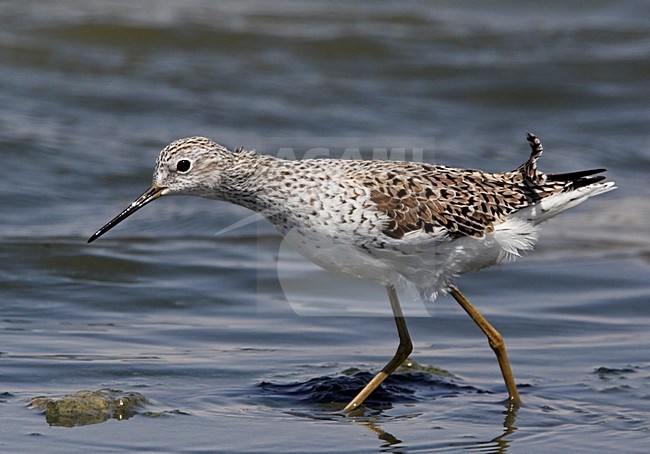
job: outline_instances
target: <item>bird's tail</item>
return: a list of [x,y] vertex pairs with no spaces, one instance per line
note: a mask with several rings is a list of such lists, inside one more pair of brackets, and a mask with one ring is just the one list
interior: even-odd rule
[[537,167],[537,162],[543,152],[543,147],[539,138],[530,132],[527,135],[527,140],[531,148],[531,154],[528,160],[518,167],[515,172],[523,174],[529,183],[541,186],[551,186],[556,189],[561,185],[565,191],[574,190],[597,183],[605,179],[605,176],[599,175],[595,175],[607,171],[601,168],[566,173],[548,174],[539,171]]
[[602,182],[606,177],[598,174],[603,172],[607,169],[594,169],[565,173],[547,174],[538,170],[537,162],[543,151],[542,143],[533,133],[527,133],[527,139],[531,148],[531,154],[528,160],[513,172],[522,174],[531,192],[533,203],[526,209],[522,210],[520,214],[536,223],[543,221],[569,208],[581,203],[590,197],[604,193],[616,188],[614,182]]

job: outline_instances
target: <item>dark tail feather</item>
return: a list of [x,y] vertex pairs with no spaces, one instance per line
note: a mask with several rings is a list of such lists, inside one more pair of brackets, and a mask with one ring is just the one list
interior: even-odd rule
[[600,173],[605,172],[607,169],[595,169],[573,172],[566,173],[546,174],[548,181],[564,181],[569,182]]
[[592,176],[594,175],[606,171],[606,169],[593,169],[567,173],[555,174],[547,174],[546,177],[547,181],[558,182],[563,182],[567,183],[566,190],[573,190],[599,182],[605,179],[605,176],[600,175],[598,176]]

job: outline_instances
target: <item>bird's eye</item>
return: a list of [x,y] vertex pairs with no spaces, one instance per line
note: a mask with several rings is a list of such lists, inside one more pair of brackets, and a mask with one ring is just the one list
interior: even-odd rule
[[178,161],[176,167],[177,171],[184,173],[186,172],[190,169],[191,165],[190,161],[188,160],[183,159]]

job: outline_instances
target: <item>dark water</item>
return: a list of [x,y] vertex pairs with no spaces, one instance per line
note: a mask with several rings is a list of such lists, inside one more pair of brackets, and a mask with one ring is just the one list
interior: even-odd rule
[[[442,452],[648,452],[650,407],[650,210],[647,177],[650,167],[650,5],[644,1],[462,3],[450,2],[374,2],[365,6],[336,1],[229,3],[196,0],[155,2],[0,2],[0,151],[2,158],[0,201],[0,452],[140,451]],[[258,221],[216,234],[250,214],[241,208],[206,200],[172,199],[155,203],[89,247],[85,239],[147,187],[157,151],[172,139],[200,133],[231,146],[255,147],[266,153],[303,153],[313,146],[330,146],[332,156],[344,154],[349,143],[423,150],[424,161],[497,170],[513,169],[528,155],[524,132],[537,132],[547,148],[541,166],[549,172],[605,166],[620,188],[546,224],[537,253],[511,265],[463,277],[459,286],[503,334],[525,404],[516,411],[506,411],[504,387],[493,355],[480,332],[449,297],[426,308],[406,294],[402,296],[415,348],[412,358],[422,366],[398,373],[369,403],[363,416],[348,419],[332,412],[392,356],[397,343],[386,297],[379,286],[329,274],[308,264],[285,247],[269,225]],[[79,390],[107,388],[141,393],[153,402],[136,417],[71,428],[49,425],[42,414],[26,407],[33,396],[61,397]]]

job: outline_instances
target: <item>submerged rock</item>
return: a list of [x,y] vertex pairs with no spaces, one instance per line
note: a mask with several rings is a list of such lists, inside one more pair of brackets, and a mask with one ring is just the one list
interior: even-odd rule
[[420,372],[428,374],[435,376],[451,378],[456,378],[452,373],[444,369],[433,366],[429,366],[423,365],[409,358],[397,368],[396,373],[411,373]]
[[97,391],[81,390],[57,400],[47,397],[37,397],[31,400],[29,407],[43,411],[47,422],[51,425],[70,427],[101,423],[111,418],[122,420],[127,419],[137,414],[137,410],[143,407],[149,403],[148,399],[140,393],[122,391],[110,389],[102,389]]

